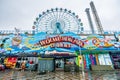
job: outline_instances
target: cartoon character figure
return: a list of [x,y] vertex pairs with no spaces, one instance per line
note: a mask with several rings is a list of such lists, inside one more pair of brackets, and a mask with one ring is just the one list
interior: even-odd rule
[[19,45],[22,41],[22,37],[20,36],[19,29],[15,28],[16,34],[15,32],[16,36],[12,38],[12,46],[19,46]]
[[12,45],[15,46],[19,46],[20,42],[21,44],[21,39],[20,39],[16,37],[12,38]]
[[109,44],[110,39],[106,39],[105,37],[104,42],[104,47],[110,47],[114,45],[110,43]]

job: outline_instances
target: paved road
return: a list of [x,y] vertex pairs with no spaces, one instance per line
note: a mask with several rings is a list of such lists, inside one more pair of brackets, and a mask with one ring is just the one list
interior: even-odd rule
[[94,71],[90,72],[86,72],[84,73],[78,72],[80,73],[70,72],[65,72],[61,71],[53,72],[49,72],[43,75],[38,75],[37,72],[31,71],[21,71],[11,70],[8,70],[4,71],[0,71],[0,80],[120,80],[120,71],[100,71],[92,72]]

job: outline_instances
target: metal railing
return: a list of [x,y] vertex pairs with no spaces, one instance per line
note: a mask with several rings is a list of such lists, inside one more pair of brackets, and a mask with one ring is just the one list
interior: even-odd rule
[[[15,34],[17,32],[14,30],[0,30],[0,35],[4,35]],[[77,34],[91,34],[93,33],[89,30],[82,31],[80,32],[73,30],[71,31],[69,31],[74,33]],[[119,33],[120,35],[120,31],[104,31],[103,35],[104,34],[109,35],[110,34]],[[33,30],[20,30],[19,34],[20,33],[24,33],[23,34],[25,33],[32,34]],[[48,32],[45,33],[52,34],[53,34],[52,31],[50,31]],[[95,31],[95,34],[99,34],[98,31]],[[35,33],[36,33],[36,32],[35,31]]]

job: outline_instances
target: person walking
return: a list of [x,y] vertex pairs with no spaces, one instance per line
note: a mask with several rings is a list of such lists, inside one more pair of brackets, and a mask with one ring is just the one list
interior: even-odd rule
[[26,65],[25,67],[26,62],[24,60],[21,64],[21,70],[24,71],[25,71]]

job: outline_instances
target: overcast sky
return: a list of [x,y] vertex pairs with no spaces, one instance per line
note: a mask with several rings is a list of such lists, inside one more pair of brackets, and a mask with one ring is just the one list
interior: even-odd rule
[[[68,8],[66,9],[71,10],[77,14],[82,21],[84,25],[84,29],[86,30],[90,30],[87,18],[85,11],[85,7],[86,8],[90,7],[89,4],[91,0],[0,0],[0,30],[5,29],[13,29],[14,31],[14,27],[16,27],[22,30],[32,29],[33,23],[35,19],[39,14],[48,9],[59,7],[57,8]],[[120,8],[120,0],[93,0],[97,10],[99,16],[104,30],[120,30]],[[93,22],[95,21],[92,17]],[[91,16],[93,16],[92,14],[91,12]],[[94,26],[95,27],[96,27],[95,23]]]

